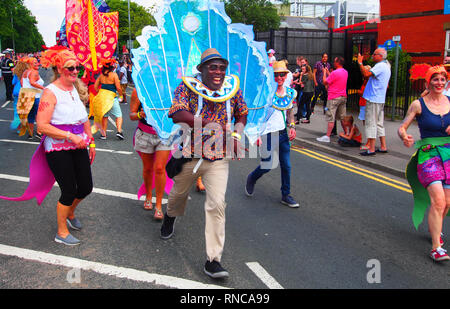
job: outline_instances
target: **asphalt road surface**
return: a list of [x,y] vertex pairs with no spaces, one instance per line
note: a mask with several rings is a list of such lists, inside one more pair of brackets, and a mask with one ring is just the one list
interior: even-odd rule
[[[346,289],[415,288],[450,288],[450,264],[436,264],[428,257],[431,243],[427,230],[426,219],[417,232],[413,227],[411,217],[413,199],[410,190],[403,180],[306,149],[293,147],[291,153],[292,175],[292,194],[300,203],[300,208],[292,209],[280,204],[280,172],[279,167],[262,177],[257,184],[253,198],[244,195],[244,186],[247,175],[258,165],[258,158],[231,162],[227,194],[226,244],[221,264],[231,273],[227,280],[212,280],[203,273],[203,266],[206,259],[204,240],[204,206],[205,195],[192,190],[185,217],[177,219],[174,237],[166,242],[159,238],[160,221],[153,220],[153,211],[144,211],[142,201],[137,200],[136,193],[141,181],[141,161],[132,146],[132,136],[137,124],[128,119],[129,105],[123,105],[125,141],[116,139],[114,126],[109,122],[108,140],[104,141],[97,138],[97,156],[93,166],[94,192],[78,207],[77,214],[84,227],[82,231],[74,231],[73,235],[82,241],[81,246],[67,247],[53,241],[56,231],[56,202],[59,197],[59,189],[55,186],[40,207],[35,201],[17,202],[0,201],[0,288],[202,288],[265,289],[342,288]],[[21,196],[27,185],[29,162],[39,140],[27,140],[9,129],[13,113],[12,103],[4,103],[4,83],[0,87],[0,195]],[[446,242],[450,242],[450,229],[447,218],[444,227]]]

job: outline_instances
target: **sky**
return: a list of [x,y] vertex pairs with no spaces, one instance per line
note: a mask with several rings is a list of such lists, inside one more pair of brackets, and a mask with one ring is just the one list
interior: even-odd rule
[[[60,28],[63,20],[65,16],[65,6],[66,0],[24,0],[24,4],[32,13],[36,18],[38,22],[38,29],[43,37],[45,42],[46,46],[52,46],[56,44],[56,33]],[[131,0],[134,2],[145,7],[149,7],[155,3],[162,1],[160,0]]]
[[[65,16],[65,4],[66,0],[24,0],[25,5],[32,13],[36,18],[38,22],[38,29],[42,35],[45,42],[46,46],[52,46],[56,44],[56,32],[60,29],[62,21]],[[131,1],[148,8],[155,4],[162,3],[164,0],[131,0]],[[377,4],[379,5],[379,0],[365,0],[366,3]],[[362,0],[348,0],[351,2],[358,2]],[[323,2],[333,1],[332,0],[328,0]]]

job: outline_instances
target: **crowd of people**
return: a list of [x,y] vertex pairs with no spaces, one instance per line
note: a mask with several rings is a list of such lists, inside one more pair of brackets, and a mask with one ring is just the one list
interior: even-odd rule
[[[372,156],[377,153],[387,153],[384,125],[384,107],[391,71],[389,63],[386,59],[387,53],[385,49],[379,48],[372,54],[372,59],[375,64],[373,68],[363,64],[363,56],[358,54],[358,61],[363,79],[360,94],[360,112],[358,118],[363,122],[364,130],[367,141],[363,144],[361,132],[357,125],[353,116],[347,113],[347,85],[349,76],[345,67],[345,59],[339,56],[334,58],[330,64],[327,53],[323,53],[321,59],[311,67],[307,59],[299,55],[296,60],[297,67],[294,72],[288,72],[288,77],[285,82],[287,86],[294,88],[297,92],[296,104],[297,108],[295,124],[311,124],[311,117],[314,113],[315,107],[319,98],[323,103],[323,112],[326,116],[325,135],[317,138],[318,143],[331,143],[331,135],[337,135],[336,123],[339,119],[343,131],[339,135],[338,143],[344,147],[360,147],[362,156]],[[272,49],[268,51],[269,60],[276,61],[275,51]],[[377,136],[380,140],[380,148],[375,148]]]
[[[82,75],[83,68],[72,51],[62,48],[50,48],[42,53],[40,59],[28,56],[11,65],[8,55],[2,63],[3,80],[13,79],[12,74],[17,74],[18,84],[35,95],[29,97],[33,102],[28,108],[28,130],[33,137],[34,122],[37,123],[37,136],[43,140],[32,159],[32,168],[47,167],[29,180],[30,184],[24,196],[11,200],[22,200],[34,196],[44,197],[53,186],[52,179],[59,184],[61,195],[57,203],[57,231],[54,241],[68,245],[76,245],[81,242],[71,234],[69,229],[82,230],[82,224],[75,215],[76,208],[92,191],[92,179],[91,166],[96,156],[94,135],[98,129],[101,139],[106,139],[107,119],[110,115],[116,116],[117,138],[123,140],[121,103],[127,103],[126,90],[130,81],[123,61],[119,61],[117,72],[114,59],[102,59],[102,71],[96,78]],[[130,101],[130,121],[137,121],[137,129],[133,138],[133,144],[142,161],[142,192],[145,196],[144,209],[153,211],[152,190],[156,190],[155,219],[162,220],[160,235],[164,241],[173,237],[176,218],[184,214],[191,186],[200,181],[206,192],[205,211],[205,236],[207,260],[203,271],[212,278],[229,277],[228,272],[220,265],[225,241],[225,225],[226,193],[230,161],[225,159],[224,148],[209,147],[207,152],[204,145],[225,138],[224,134],[234,125],[231,137],[233,158],[240,158],[242,150],[243,130],[247,122],[248,109],[240,88],[218,104],[214,104],[223,86],[229,62],[214,47],[204,51],[197,67],[201,83],[212,93],[205,92],[201,96],[183,82],[176,88],[168,116],[174,123],[187,125],[192,134],[182,149],[173,149],[173,145],[165,145],[149,123],[137,91],[133,90]],[[291,196],[290,185],[291,170],[290,155],[290,143],[296,136],[296,125],[310,123],[318,97],[323,98],[326,117],[326,134],[316,140],[328,143],[339,119],[343,130],[339,137],[339,145],[366,147],[361,155],[370,156],[377,152],[387,152],[383,122],[387,84],[390,77],[390,68],[385,49],[378,48],[372,55],[375,65],[371,68],[364,66],[362,56],[358,55],[358,62],[365,81],[361,96],[366,110],[360,116],[365,122],[366,144],[362,140],[362,133],[346,110],[348,72],[344,68],[344,59],[336,56],[330,65],[327,53],[311,68],[306,58],[298,57],[296,72],[289,72],[286,61],[277,61],[274,49],[268,52],[277,87],[273,102],[265,118],[266,129],[256,143],[265,154],[256,168],[247,177],[245,192],[248,196],[254,195],[257,180],[273,169],[272,159],[278,153],[281,171],[281,203],[292,208],[299,208],[299,203]],[[411,163],[419,182],[411,182],[412,190],[419,190],[430,199],[429,225],[432,242],[431,256],[436,262],[450,259],[443,248],[442,225],[450,207],[449,172],[450,99],[443,94],[448,78],[446,70],[439,66],[431,68],[426,77],[428,93],[411,105],[406,118],[398,132],[405,146],[411,147],[415,140],[406,131],[414,119],[418,120],[422,140],[416,161]],[[39,61],[42,66],[53,70],[54,78],[45,88],[39,74]],[[199,122],[204,127],[214,125],[220,128],[201,138],[195,138],[195,129]],[[168,204],[165,213],[162,208],[162,198],[165,190],[168,195]],[[183,152],[181,158],[171,154],[171,149]],[[17,103],[18,115],[23,114],[23,104]],[[376,137],[380,138],[381,148],[375,149]],[[13,99],[13,92],[7,89],[7,99]],[[89,120],[92,115],[94,119],[93,129]],[[83,76],[88,83],[79,84]],[[201,149],[201,153],[193,153],[197,149]],[[297,114],[293,111],[297,103]]]

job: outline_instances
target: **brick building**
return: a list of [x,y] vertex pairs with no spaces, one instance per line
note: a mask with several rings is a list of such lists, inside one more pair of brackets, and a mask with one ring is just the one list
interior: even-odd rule
[[450,15],[446,14],[450,5],[450,0],[380,0],[380,16],[381,22],[378,26],[378,44],[380,45],[397,35],[401,35],[401,41],[402,49],[409,53],[412,57],[413,63],[425,63],[435,64],[442,63],[444,55],[450,55]]

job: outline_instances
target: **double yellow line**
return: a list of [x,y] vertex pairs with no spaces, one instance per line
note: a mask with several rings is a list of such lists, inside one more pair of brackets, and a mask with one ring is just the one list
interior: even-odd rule
[[307,149],[297,147],[292,145],[292,150],[307,156],[315,159],[332,165],[351,172],[384,184],[395,188],[402,191],[412,194],[412,191],[409,184],[388,177],[381,174],[364,169],[332,158]]

